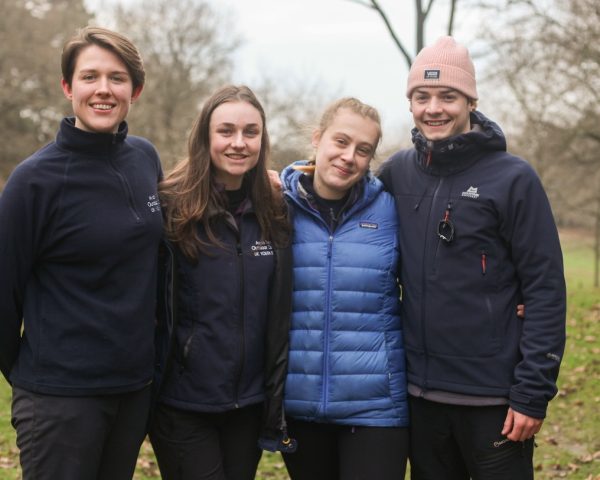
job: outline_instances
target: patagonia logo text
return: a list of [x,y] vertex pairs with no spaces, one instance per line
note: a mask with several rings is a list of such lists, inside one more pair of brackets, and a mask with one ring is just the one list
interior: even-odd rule
[[470,186],[467,190],[462,192],[460,196],[465,197],[476,199],[479,197],[478,191],[477,187]]
[[425,70],[424,73],[424,79],[427,80],[439,80],[440,78],[440,70]]
[[360,228],[373,229],[378,229],[378,224],[376,223],[363,221],[359,223]]

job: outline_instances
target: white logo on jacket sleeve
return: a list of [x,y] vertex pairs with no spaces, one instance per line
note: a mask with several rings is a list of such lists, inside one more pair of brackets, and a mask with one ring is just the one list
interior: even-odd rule
[[274,255],[273,248],[271,242],[267,240],[259,240],[255,242],[255,245],[251,246],[251,251],[254,256],[265,256]]
[[479,196],[477,187],[470,186],[467,190],[462,192],[461,196],[463,197],[467,197],[475,199],[477,199]]
[[152,213],[159,212],[160,212],[161,208],[160,206],[160,202],[157,194],[153,194],[148,196],[148,200],[147,205],[150,210]]

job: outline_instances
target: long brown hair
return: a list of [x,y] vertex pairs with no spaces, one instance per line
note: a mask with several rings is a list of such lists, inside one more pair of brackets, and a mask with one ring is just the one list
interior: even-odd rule
[[[188,155],[178,163],[159,186],[159,192],[165,215],[165,226],[167,237],[176,244],[187,257],[194,260],[209,244],[221,246],[211,227],[209,213],[223,209],[223,196],[214,181],[214,168],[211,161],[209,127],[212,114],[215,109],[226,102],[247,102],[259,111],[262,121],[261,148],[257,164],[245,174],[244,181],[264,238],[272,241],[279,247],[289,240],[291,230],[287,220],[284,200],[272,191],[267,172],[267,165],[270,155],[270,144],[264,109],[252,91],[246,86],[228,85],[216,91],[206,101],[192,128],[188,141]],[[202,222],[208,238],[208,242],[202,241],[198,235],[196,226],[197,222]]]

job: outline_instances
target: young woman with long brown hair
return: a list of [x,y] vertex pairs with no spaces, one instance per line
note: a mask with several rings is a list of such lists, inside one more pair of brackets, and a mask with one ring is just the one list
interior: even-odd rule
[[274,442],[285,434],[281,402],[286,367],[291,291],[291,256],[288,244],[290,232],[283,200],[272,192],[266,169],[269,153],[269,140],[263,108],[251,90],[244,86],[227,86],[217,91],[206,101],[189,137],[188,155],[158,187],[164,210],[167,242],[166,308],[160,308],[158,349],[160,388],[150,434],[164,480],[200,478],[239,480],[254,478],[261,451],[258,446],[260,431]]

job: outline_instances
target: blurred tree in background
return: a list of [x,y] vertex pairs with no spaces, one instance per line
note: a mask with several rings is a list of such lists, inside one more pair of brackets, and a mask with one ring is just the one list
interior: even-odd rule
[[216,88],[229,81],[231,73],[231,54],[239,43],[233,28],[217,15],[205,0],[141,0],[116,6],[114,14],[115,29],[126,33],[140,49],[146,70],[146,85],[139,102],[135,104],[128,118],[132,133],[143,136],[151,140],[159,150],[165,171],[186,153],[187,136],[203,100]]
[[60,86],[60,54],[64,41],[73,34],[77,28],[88,23],[91,16],[85,9],[82,0],[0,0],[0,96],[0,146],[0,189],[4,180],[15,165],[54,137],[58,121],[71,107],[65,99]]

